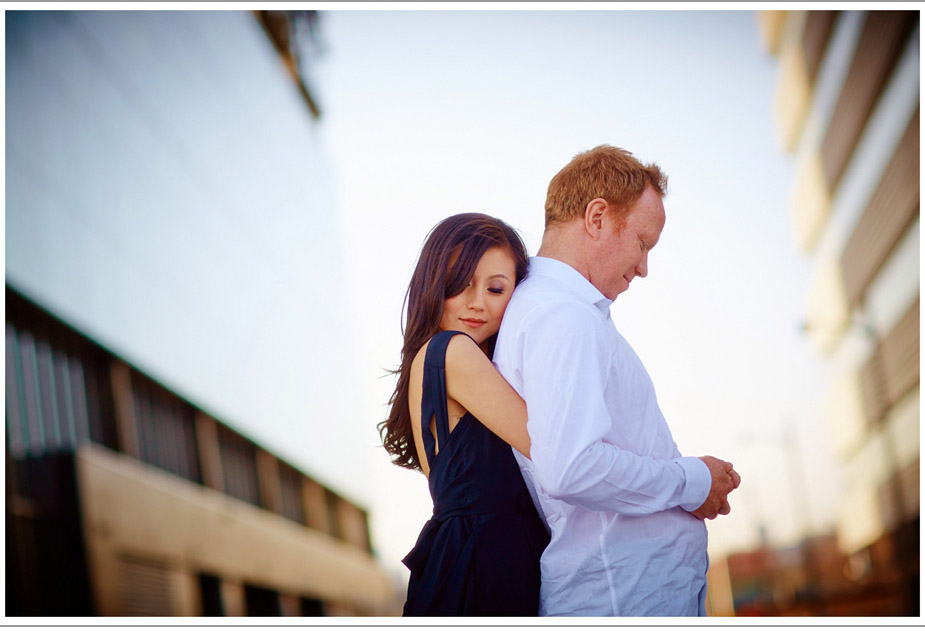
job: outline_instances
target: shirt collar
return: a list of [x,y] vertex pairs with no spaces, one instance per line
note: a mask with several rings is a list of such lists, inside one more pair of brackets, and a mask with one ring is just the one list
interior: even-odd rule
[[529,258],[529,275],[540,275],[552,278],[564,285],[581,300],[593,305],[600,311],[603,317],[609,317],[612,301],[606,297],[573,267],[561,261],[546,257],[535,256]]

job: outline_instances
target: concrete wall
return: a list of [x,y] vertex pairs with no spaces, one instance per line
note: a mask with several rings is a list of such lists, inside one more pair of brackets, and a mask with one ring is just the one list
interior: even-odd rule
[[240,596],[244,583],[272,589],[291,599],[301,596],[320,599],[327,607],[358,615],[386,615],[395,593],[390,580],[368,552],[318,531],[89,443],[78,450],[77,473],[94,601],[100,615],[126,615],[136,611],[153,610],[166,615],[201,615],[198,573],[206,573],[221,578],[224,606],[228,615],[245,615]]

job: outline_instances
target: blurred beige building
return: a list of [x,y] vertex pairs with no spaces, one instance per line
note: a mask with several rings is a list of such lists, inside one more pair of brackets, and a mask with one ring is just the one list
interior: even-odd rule
[[[348,468],[327,459],[328,429],[349,424],[349,403],[339,391],[348,370],[318,334],[342,341],[348,320],[342,284],[336,266],[340,252],[330,181],[316,135],[321,112],[312,69],[318,49],[317,16],[312,11],[6,11],[6,387],[6,614],[10,616],[273,616],[390,615],[400,611],[394,582],[375,559],[366,510],[335,479]],[[323,317],[304,312],[306,298],[326,298],[334,309]],[[283,443],[273,438],[273,430],[286,430]]]
[[6,293],[6,563],[6,609],[9,616],[343,616],[391,614],[395,611],[396,592],[391,581],[373,558],[365,511],[130,366],[8,287]]
[[919,615],[919,421],[920,234],[919,230],[920,112],[919,12],[915,11],[759,11],[763,44],[779,61],[775,109],[782,146],[795,157],[796,170],[791,209],[796,239],[815,267],[806,310],[806,331],[816,349],[830,361],[831,380],[826,401],[827,434],[841,467],[840,517],[837,522],[837,546],[850,557],[844,571],[849,578],[873,591],[878,588],[895,601],[871,610],[882,614]]

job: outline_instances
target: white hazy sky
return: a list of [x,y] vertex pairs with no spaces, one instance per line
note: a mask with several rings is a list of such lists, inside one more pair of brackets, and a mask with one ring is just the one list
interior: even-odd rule
[[[774,132],[772,106],[777,62],[762,50],[755,11],[564,10],[357,10],[326,12],[321,16],[326,52],[319,70],[325,144],[335,178],[357,329],[352,352],[356,356],[358,412],[368,424],[362,437],[348,440],[369,472],[373,541],[386,567],[403,576],[401,561],[432,509],[424,477],[391,465],[374,427],[385,416],[394,382],[384,371],[399,362],[401,301],[426,232],[444,216],[473,210],[499,216],[520,230],[532,255],[540,244],[547,181],[576,153],[604,143],[625,147],[645,161],[656,161],[669,175],[666,228],[650,259],[650,275],[612,305],[614,321],[646,363],[679,448],[687,455],[712,454],[734,462],[744,481],[731,499],[733,514],[709,523],[712,554],[754,546],[762,524],[772,542],[787,543],[804,530],[827,530],[836,507],[837,483],[825,440],[822,407],[827,370],[799,329],[806,305],[811,262],[795,245],[788,211],[794,161],[781,150]],[[785,431],[794,430],[796,453],[783,452]]]

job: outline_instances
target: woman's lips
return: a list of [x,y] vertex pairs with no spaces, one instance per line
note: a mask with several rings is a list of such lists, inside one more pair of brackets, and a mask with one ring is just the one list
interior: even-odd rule
[[462,322],[471,328],[477,328],[485,324],[486,322],[485,320],[465,319],[461,319],[461,323]]

